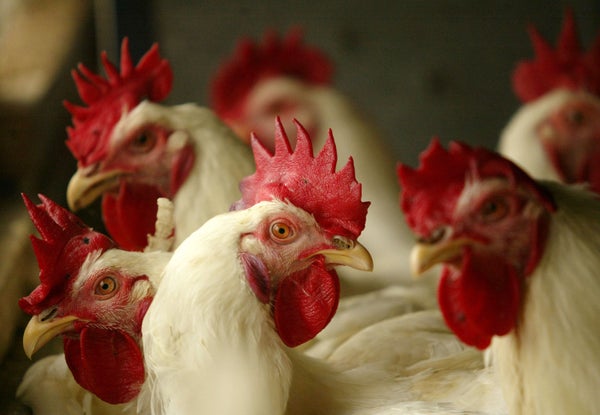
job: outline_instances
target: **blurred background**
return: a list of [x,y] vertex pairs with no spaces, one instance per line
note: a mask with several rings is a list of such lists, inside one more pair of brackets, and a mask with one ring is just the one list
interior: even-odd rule
[[[100,51],[106,50],[111,61],[118,62],[121,38],[129,36],[132,55],[136,62],[155,41],[174,69],[174,87],[165,104],[192,102],[208,106],[208,85],[220,62],[231,54],[240,36],[261,39],[266,29],[274,29],[283,34],[296,25],[303,28],[306,43],[321,48],[335,63],[334,84],[375,121],[388,139],[397,160],[415,165],[419,154],[435,134],[445,143],[455,138],[494,149],[500,131],[520,105],[511,88],[511,73],[518,60],[531,58],[533,54],[526,28],[533,23],[548,40],[555,43],[566,7],[573,8],[583,46],[587,49],[600,28],[600,0],[545,1],[415,0],[390,1],[322,0],[318,2],[294,1],[91,0],[0,0],[0,297],[0,324],[8,329],[0,338],[0,414],[21,413],[13,401],[14,391],[28,363],[19,345],[24,318],[15,301],[28,290],[26,279],[37,278],[37,264],[32,263],[28,235],[32,231],[18,193],[44,193],[65,206],[65,187],[76,166],[64,143],[70,118],[61,101],[80,102],[69,72],[80,62],[97,71]],[[85,221],[94,224],[94,207],[82,215]]]

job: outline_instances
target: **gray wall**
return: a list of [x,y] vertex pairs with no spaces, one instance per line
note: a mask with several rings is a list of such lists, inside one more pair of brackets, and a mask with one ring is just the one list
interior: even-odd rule
[[571,2],[444,0],[365,1],[361,0],[344,1],[322,0],[318,2],[250,1],[225,2],[218,1],[155,0],[153,4],[154,34],[161,44],[162,53],[172,61],[176,82],[169,103],[192,102],[207,103],[207,84],[222,58],[230,54],[238,38],[246,34],[258,40],[268,27],[284,32],[294,25],[303,26],[306,41],[321,48],[332,57],[336,65],[335,85],[375,119],[391,142],[398,160],[413,164],[433,135],[439,135],[444,143],[454,138],[494,148],[500,130],[520,104],[511,91],[510,76],[516,60],[532,57],[532,51],[526,29],[528,23],[534,23],[545,37],[554,42],[561,26],[565,6],[570,5],[575,13],[584,46],[588,46],[600,27],[600,2],[596,0],[576,0]]

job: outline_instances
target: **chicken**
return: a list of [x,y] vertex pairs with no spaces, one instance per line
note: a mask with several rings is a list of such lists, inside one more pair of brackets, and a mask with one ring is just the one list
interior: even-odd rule
[[[293,152],[280,122],[276,132],[274,155],[261,145],[255,136],[252,141],[257,167],[256,173],[242,181],[242,198],[235,206],[236,210],[213,217],[179,245],[165,269],[161,285],[142,325],[143,343],[148,378],[140,402],[150,405],[153,414],[217,413],[222,414],[439,414],[466,413],[454,406],[448,395],[440,396],[449,389],[482,397],[477,383],[437,375],[455,367],[442,360],[404,370],[386,370],[390,360],[366,358],[366,364],[344,367],[300,353],[293,348],[307,341],[326,325],[335,309],[338,293],[337,280],[333,265],[348,265],[363,270],[372,268],[371,257],[356,240],[365,224],[367,203],[361,201],[361,186],[355,181],[352,161],[336,172],[335,146],[331,135],[321,152],[314,159],[307,133],[299,124],[296,148]],[[480,354],[460,347],[461,360],[469,361],[460,368],[473,380],[473,372],[482,375],[472,364],[481,362]],[[400,343],[403,339],[387,337],[387,342]],[[427,388],[427,380],[435,380],[434,388]],[[422,399],[429,394],[436,398],[429,401]]]
[[[207,404],[230,404],[217,398],[222,387],[220,376],[229,385],[227,366],[239,374],[238,382],[249,382],[265,395],[270,391],[275,395],[266,401],[249,406],[254,394],[239,396],[235,404],[249,413],[282,413],[286,405],[291,379],[287,376],[290,362],[282,345],[296,346],[310,340],[330,321],[336,309],[339,295],[339,280],[324,258],[335,264],[349,264],[366,270],[373,266],[369,254],[356,240],[364,225],[368,204],[361,201],[361,185],[355,181],[352,160],[341,171],[335,172],[336,154],[332,135],[318,157],[313,157],[310,139],[300,125],[296,149],[293,153],[282,125],[278,123],[274,156],[253,139],[257,171],[241,182],[242,198],[233,206],[237,211],[211,219],[176,249],[164,272],[162,285],[143,323],[144,348],[151,387],[153,411],[171,413],[201,412]],[[185,383],[197,385],[192,396],[182,387]],[[206,413],[223,411],[215,406]],[[176,319],[171,316],[174,312],[181,316]]]
[[444,264],[438,292],[439,303],[447,324],[464,342],[482,349],[490,347],[495,366],[511,415],[594,414],[600,409],[599,385],[600,341],[598,319],[600,304],[596,299],[600,293],[600,237],[600,202],[592,192],[551,181],[535,181],[512,162],[488,150],[454,142],[446,152],[436,139],[421,157],[419,169],[400,166],[398,172],[402,187],[401,205],[409,224],[419,239],[412,256],[414,271],[419,272],[438,263]]
[[536,55],[534,60],[520,62],[513,73],[513,88],[524,104],[511,119],[501,135],[498,147],[500,153],[513,160],[535,178],[561,181],[567,183],[587,183],[594,192],[600,193],[600,35],[587,52],[581,51],[572,11],[568,10],[566,14],[562,30],[555,51],[533,26],[529,31]]
[[41,204],[36,205],[24,196],[26,207],[42,238],[32,237],[32,242],[40,269],[40,285],[19,301],[19,306],[32,317],[24,332],[23,345],[26,353],[29,357],[58,334],[63,336],[64,355],[38,363],[28,373],[18,392],[19,397],[34,408],[46,408],[47,388],[54,384],[57,396],[72,396],[72,399],[56,404],[71,408],[81,405],[87,405],[108,407],[89,394],[85,393],[75,386],[64,365],[65,359],[76,383],[109,404],[127,403],[137,396],[145,377],[142,353],[140,348],[141,322],[158,286],[162,269],[171,256],[171,252],[130,252],[117,249],[113,241],[101,233],[92,230],[74,215],[40,194]]
[[174,202],[175,246],[209,218],[228,209],[233,201],[239,199],[239,181],[254,170],[252,152],[236,138],[235,134],[208,109],[192,104],[186,104],[168,107],[156,103],[166,97],[171,88],[172,73],[168,62],[160,57],[156,43],[134,68],[129,55],[127,39],[123,39],[120,72],[103,53],[102,58],[107,80],[81,65],[72,73],[81,98],[88,107],[80,107],[67,102],[66,106],[73,116],[73,127],[68,129],[67,145],[78,161],[78,169],[70,181],[67,192],[68,205],[74,210],[83,208],[102,195],[102,215],[107,231],[123,250],[141,250],[146,246],[148,234],[153,234],[157,197],[166,197]]
[[362,235],[363,240],[377,260],[372,278],[365,280],[359,272],[353,273],[351,269],[343,269],[344,295],[358,293],[410,281],[409,261],[398,261],[398,257],[408,258],[412,244],[412,236],[398,212],[397,201],[398,187],[394,174],[394,160],[391,149],[372,122],[353,105],[348,98],[330,85],[333,72],[332,62],[319,50],[304,44],[299,30],[293,30],[283,39],[279,39],[275,33],[268,31],[262,44],[255,44],[249,40],[241,41],[233,55],[218,70],[211,84],[211,105],[219,116],[245,141],[249,141],[250,132],[254,132],[268,149],[274,149],[271,137],[272,121],[276,115],[280,117],[293,143],[292,120],[296,119],[302,123],[312,138],[315,150],[321,148],[326,140],[328,127],[335,131],[339,160],[345,160],[350,156],[354,157],[357,177],[364,186],[364,197],[372,202],[366,227]]

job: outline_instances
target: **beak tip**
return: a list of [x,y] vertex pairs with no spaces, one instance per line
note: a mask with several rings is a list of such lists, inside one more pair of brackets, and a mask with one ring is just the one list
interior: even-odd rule
[[23,344],[23,349],[25,354],[29,360],[32,360],[32,356],[35,354],[36,350],[37,342],[34,344],[29,343],[25,341],[25,337],[24,339]]

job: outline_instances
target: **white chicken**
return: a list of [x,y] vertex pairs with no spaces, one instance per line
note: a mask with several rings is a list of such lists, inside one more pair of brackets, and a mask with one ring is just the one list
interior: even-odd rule
[[[40,285],[28,296],[20,300],[21,307],[33,316],[24,332],[23,345],[26,353],[29,357],[56,336],[63,335],[65,353],[47,357],[34,363],[27,371],[17,391],[17,398],[32,409],[35,415],[115,414],[136,413],[135,399],[144,379],[143,359],[139,348],[141,321],[159,283],[161,273],[171,254],[168,250],[172,228],[169,201],[158,200],[157,234],[151,238],[153,252],[130,252],[120,250],[104,235],[93,231],[72,214],[47,198],[40,196],[43,203],[37,206],[24,196],[29,213],[43,239],[31,237],[40,268]],[[65,281],[64,273],[70,277]]]
[[600,303],[596,300],[600,293],[600,201],[593,193],[554,182],[536,182],[512,162],[488,150],[453,142],[446,152],[436,140],[423,154],[419,168],[399,167],[403,190],[402,206],[409,224],[421,240],[412,254],[417,273],[438,263],[445,263],[439,287],[439,302],[447,324],[465,343],[484,349],[491,345],[493,365],[498,374],[511,415],[596,414],[600,409],[600,374],[597,369],[600,362]]
[[600,194],[600,36],[595,41],[588,52],[582,51],[576,29],[573,14],[569,9],[566,14],[562,30],[555,51],[533,26],[529,29],[536,57],[532,60],[519,63],[513,74],[513,88],[524,104],[508,123],[501,135],[498,147],[500,153],[511,159],[536,178],[571,183],[587,183],[593,191]]
[[[367,204],[360,201],[360,186],[355,180],[351,162],[339,171],[335,171],[335,150],[332,137],[314,160],[306,132],[299,127],[296,149],[293,153],[280,123],[276,135],[275,155],[271,154],[254,139],[257,172],[242,183],[243,199],[235,206],[240,209],[214,217],[179,245],[165,269],[160,288],[144,319],[142,333],[148,379],[140,403],[149,405],[153,414],[213,413],[218,414],[464,414],[472,403],[457,403],[461,396],[475,396],[496,414],[504,413],[497,391],[493,384],[473,381],[487,372],[481,366],[481,354],[458,346],[454,337],[447,345],[454,344],[453,350],[427,362],[412,357],[413,368],[406,368],[390,354],[362,359],[353,366],[344,358],[329,362],[311,358],[291,348],[310,339],[329,321],[337,303],[337,281],[332,265],[350,265],[362,270],[371,268],[371,258],[356,240],[364,225]],[[448,336],[438,317],[424,324]],[[403,339],[390,337],[385,328],[376,333],[390,343],[401,344]]]
[[73,117],[73,127],[69,129],[68,146],[78,161],[78,169],[68,185],[67,198],[70,208],[77,211],[102,196],[103,221],[111,236],[123,250],[141,250],[147,245],[147,234],[153,234],[157,197],[166,197],[174,202],[175,246],[213,215],[227,211],[232,203],[240,197],[239,181],[255,169],[250,149],[238,140],[233,132],[208,109],[192,104],[186,104],[169,107],[153,102],[164,99],[170,90],[173,76],[168,62],[160,57],[157,44],[134,66],[129,55],[127,39],[123,39],[120,72],[102,53],[102,60],[107,76],[106,80],[81,64],[73,74],[81,98],[89,107],[81,107],[65,103]]
[[251,132],[255,133],[267,148],[273,149],[271,130],[273,118],[280,117],[293,142],[293,119],[300,121],[312,138],[315,150],[321,148],[327,138],[327,128],[335,131],[339,159],[344,160],[354,156],[357,178],[364,186],[364,197],[371,202],[370,213],[362,238],[376,259],[373,277],[367,280],[351,269],[343,269],[344,295],[358,293],[395,284],[411,282],[408,261],[398,261],[398,257],[408,259],[413,240],[410,232],[398,211],[398,186],[394,173],[395,160],[391,150],[372,121],[353,104],[350,99],[330,85],[333,69],[330,60],[319,49],[304,44],[299,30],[293,30],[282,40],[273,32],[267,33],[262,44],[256,44],[247,38],[241,41],[233,55],[221,65],[211,84],[211,105],[219,116],[245,141],[249,141]]

